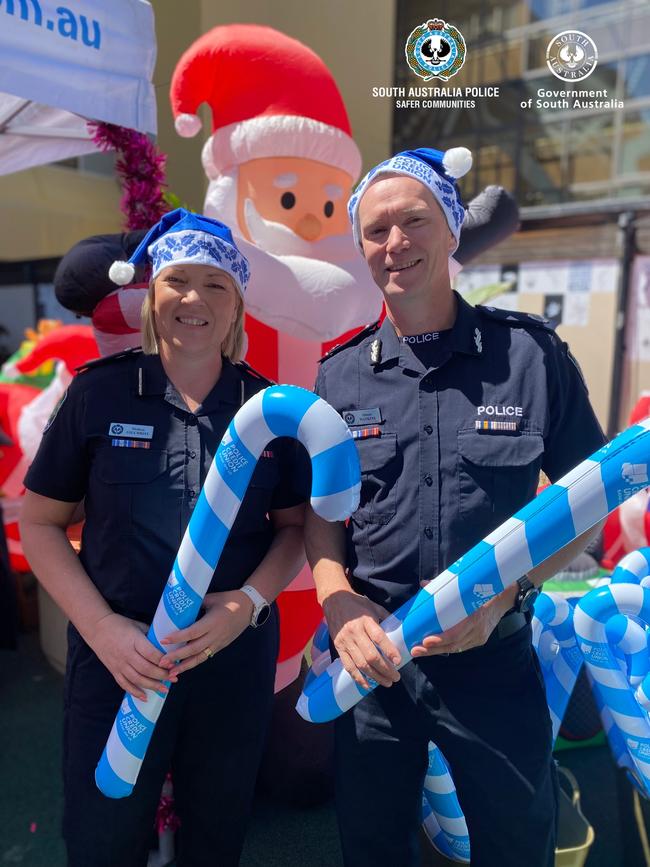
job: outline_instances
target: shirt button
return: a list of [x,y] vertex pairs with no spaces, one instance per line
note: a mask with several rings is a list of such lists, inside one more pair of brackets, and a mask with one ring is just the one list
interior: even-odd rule
[[197,417],[193,413],[188,415],[187,421],[189,425],[193,425],[197,424]]
[[426,475],[424,478],[424,480],[427,486],[431,486],[433,482],[431,475]]
[[196,496],[196,492],[193,490],[189,490],[188,493],[188,495],[190,499],[194,499]]
[[191,450],[189,453],[189,457],[193,459],[196,457],[196,452],[195,450]]
[[431,527],[425,527],[424,532],[425,536],[429,539],[433,539],[433,531]]
[[428,424],[424,426],[424,431],[429,435],[431,435],[433,431],[433,427],[429,424]]

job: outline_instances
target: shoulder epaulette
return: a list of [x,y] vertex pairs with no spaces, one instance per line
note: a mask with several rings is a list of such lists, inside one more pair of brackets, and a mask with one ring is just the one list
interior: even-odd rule
[[337,344],[327,352],[324,356],[319,359],[319,363],[325,361],[344,350],[359,344],[367,337],[376,332],[380,326],[382,320],[378,320],[366,326],[360,331],[349,339],[341,344]]
[[114,362],[119,361],[142,354],[143,351],[141,347],[133,347],[111,355],[105,356],[86,362],[75,369],[77,373],[82,373],[108,364]]
[[540,328],[555,333],[553,326],[548,319],[540,315],[497,308],[489,306],[480,305],[476,305],[475,309],[493,320],[512,327],[526,327]]
[[265,376],[245,361],[241,360],[234,365],[240,368],[254,378],[268,385],[274,385],[277,383]]

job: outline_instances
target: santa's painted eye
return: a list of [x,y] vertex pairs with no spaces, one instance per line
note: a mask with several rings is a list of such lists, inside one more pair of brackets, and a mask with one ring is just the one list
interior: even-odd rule
[[328,200],[324,206],[324,214],[327,218],[331,217],[334,211],[334,203]]
[[285,192],[281,198],[281,204],[283,208],[288,209],[293,208],[296,202],[296,198],[294,194],[290,192]]

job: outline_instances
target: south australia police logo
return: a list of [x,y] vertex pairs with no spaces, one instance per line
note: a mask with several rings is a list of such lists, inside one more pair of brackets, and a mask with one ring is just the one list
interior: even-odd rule
[[436,78],[447,80],[460,71],[465,61],[466,45],[463,37],[458,29],[440,19],[436,18],[423,23],[413,30],[406,41],[405,49],[406,59],[411,70],[426,81]]
[[567,30],[558,34],[549,42],[546,53],[546,60],[549,70],[559,79],[569,82],[579,81],[588,77],[596,67],[598,59],[597,47],[591,38],[585,33],[575,30]]

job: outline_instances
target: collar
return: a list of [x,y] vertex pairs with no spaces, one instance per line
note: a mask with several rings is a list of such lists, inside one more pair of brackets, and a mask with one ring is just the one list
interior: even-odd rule
[[[449,345],[450,352],[478,356],[482,353],[482,333],[480,316],[473,306],[467,303],[458,293],[454,291],[457,302],[456,318],[451,330]],[[408,344],[404,343],[397,335],[391,320],[387,316],[373,338],[382,341],[380,368],[384,363],[398,359],[399,366],[420,372],[423,367]]]
[[[164,395],[167,402],[186,412],[190,411],[178,393],[172,382],[168,379],[159,356],[160,355],[141,355],[135,369],[136,379],[136,394],[142,397],[150,395]],[[221,375],[201,405],[194,414],[199,415],[209,414],[219,408],[221,404],[240,406],[242,398],[241,379],[234,365],[224,357]]]
[[454,291],[457,301],[457,313],[451,336],[451,351],[473,356],[478,356],[482,354],[482,321],[480,315],[476,309],[462,298],[458,293]]

